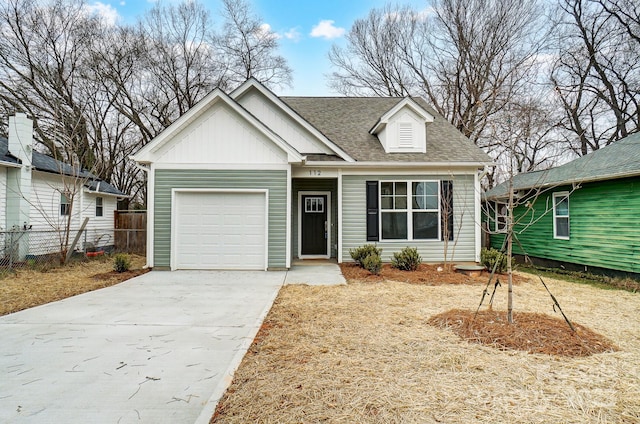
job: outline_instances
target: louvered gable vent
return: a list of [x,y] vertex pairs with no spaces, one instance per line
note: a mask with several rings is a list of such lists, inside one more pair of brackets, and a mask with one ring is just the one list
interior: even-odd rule
[[429,122],[433,122],[434,117],[427,112],[414,101],[410,98],[404,98],[397,105],[383,115],[369,133],[377,136],[387,153],[426,153],[426,128]]

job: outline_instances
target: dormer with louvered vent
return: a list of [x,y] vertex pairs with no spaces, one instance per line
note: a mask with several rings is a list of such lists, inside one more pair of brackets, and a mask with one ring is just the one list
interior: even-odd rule
[[410,98],[406,97],[390,110],[383,115],[369,133],[377,136],[384,148],[386,153],[426,153],[426,124],[433,121],[434,117],[426,111]]

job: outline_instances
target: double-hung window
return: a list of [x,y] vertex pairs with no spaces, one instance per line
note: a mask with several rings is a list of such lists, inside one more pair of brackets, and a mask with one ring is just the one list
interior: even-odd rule
[[96,197],[95,204],[95,216],[98,217],[102,217],[103,215],[103,198],[101,197]]
[[382,239],[392,240],[397,239],[404,240],[408,239],[408,219],[407,182],[381,182],[380,191],[381,219]]
[[440,220],[439,213],[439,182],[412,182],[412,229],[413,239],[439,239],[439,224]]
[[382,240],[437,240],[440,236],[440,185],[438,181],[382,181],[380,185],[380,216]]
[[507,231],[507,223],[508,207],[506,203],[495,202],[495,232],[499,233],[503,233]]
[[569,192],[560,192],[558,193],[553,193],[554,238],[559,239],[570,239],[569,211]]
[[63,216],[69,216],[70,214],[71,206],[69,198],[65,193],[61,193],[60,196],[60,215]]

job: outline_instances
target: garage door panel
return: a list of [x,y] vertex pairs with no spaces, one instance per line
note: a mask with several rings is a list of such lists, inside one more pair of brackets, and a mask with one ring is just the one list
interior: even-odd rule
[[265,193],[177,192],[175,198],[174,208],[176,215],[172,241],[175,245],[174,260],[174,268],[181,269],[266,269],[266,197]]

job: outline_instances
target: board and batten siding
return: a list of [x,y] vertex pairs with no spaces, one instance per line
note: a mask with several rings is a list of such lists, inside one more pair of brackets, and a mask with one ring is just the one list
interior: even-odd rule
[[[640,274],[640,187],[640,177],[587,183],[570,194],[569,201],[570,239],[553,239],[553,193],[571,191],[571,187],[559,187],[540,196],[534,201],[533,213],[528,213],[515,228],[517,236],[522,248],[514,242],[513,253],[521,255],[526,252],[529,256],[581,265]],[[501,248],[505,236],[498,234],[491,234],[491,246],[497,249]],[[515,219],[519,220],[526,210],[525,206],[518,206],[514,212]]]
[[297,178],[292,180],[292,188],[293,192],[292,201],[292,248],[292,253],[294,257],[298,257],[299,250],[298,243],[299,207],[299,192],[331,192],[331,214],[330,218],[331,224],[331,252],[330,257],[337,258],[338,226],[337,218],[338,214],[337,183],[337,179],[303,179]]
[[218,189],[230,190],[235,189],[268,189],[269,202],[268,209],[268,268],[284,268],[286,264],[286,232],[287,172],[283,170],[212,170],[182,169],[176,170],[160,169],[155,171],[154,210],[155,215],[154,224],[154,267],[166,268],[170,267],[171,235],[171,192],[173,188]]
[[254,90],[242,96],[238,101],[241,105],[264,123],[285,140],[299,152],[304,152],[305,154],[316,153],[332,154],[333,151],[318,141],[315,136],[311,134],[300,124],[296,122],[286,113],[279,107],[274,106],[273,102],[256,90]]
[[[343,175],[342,180],[342,246],[342,261],[347,262],[352,261],[349,250],[372,242],[367,242],[366,233],[366,181],[424,181],[447,180],[453,181],[454,221],[454,240],[449,242],[447,260],[462,262],[475,262],[475,238],[474,175],[456,175],[452,176],[434,175],[380,175],[357,176]],[[380,241],[374,244],[383,249],[382,260],[389,263],[394,253],[406,247],[416,247],[423,260],[427,262],[435,263],[444,261],[444,241],[436,240],[414,240],[410,241]]]

